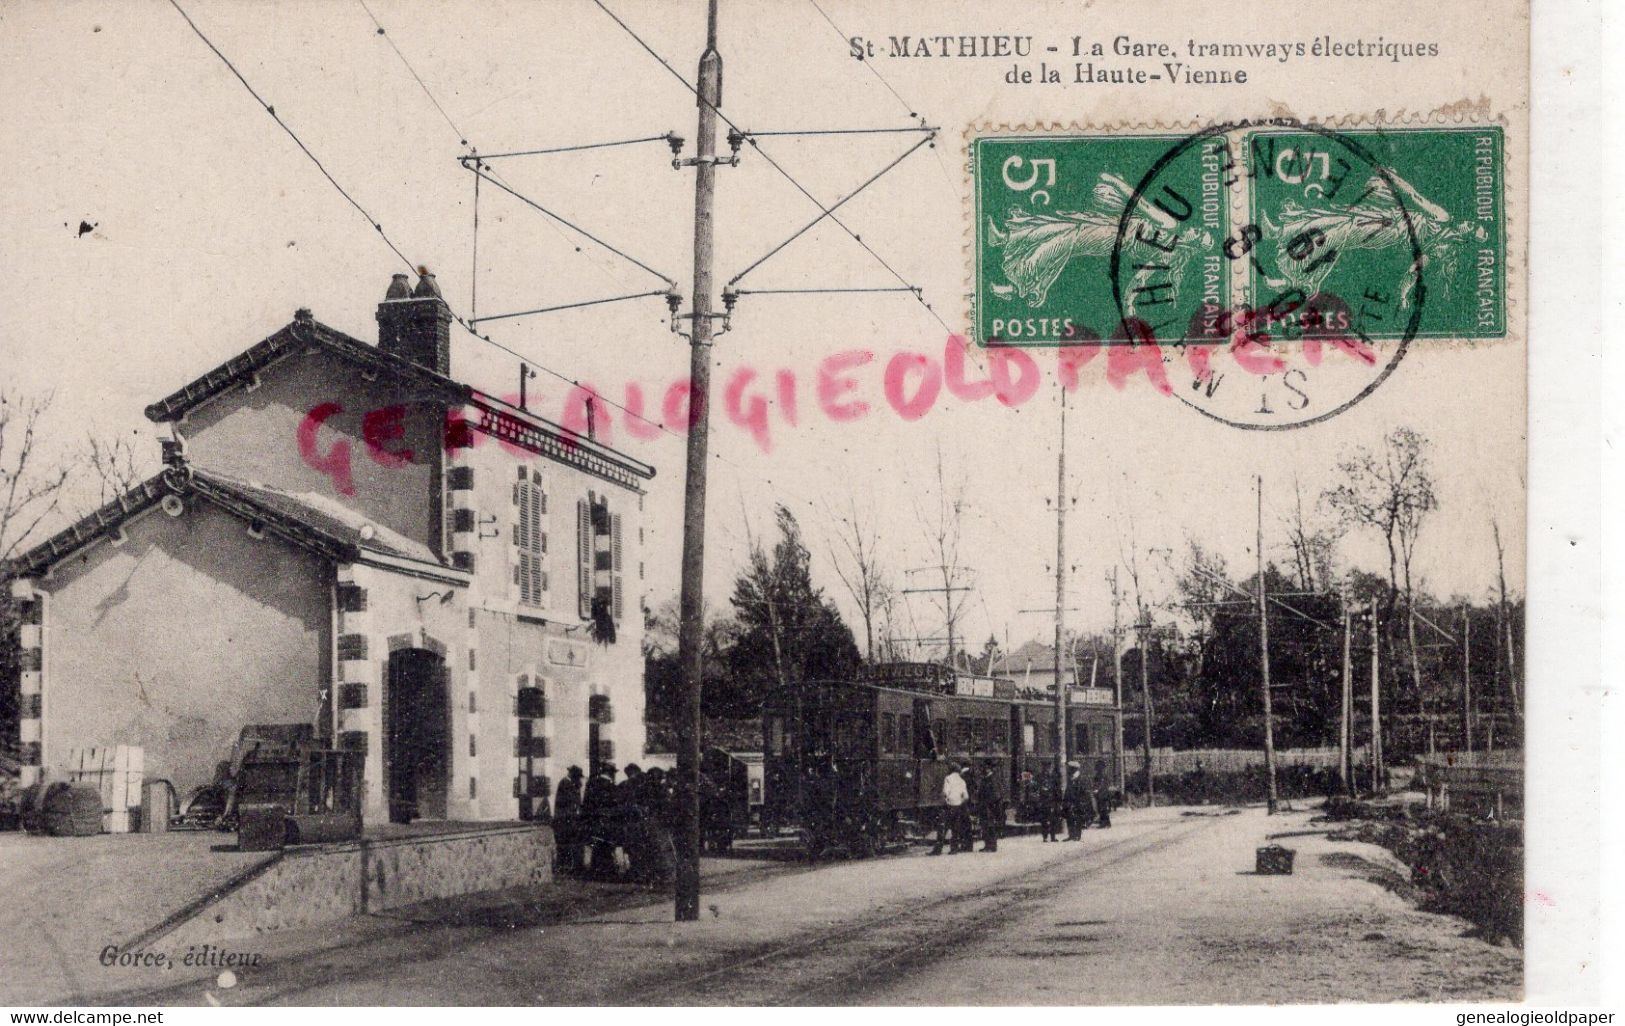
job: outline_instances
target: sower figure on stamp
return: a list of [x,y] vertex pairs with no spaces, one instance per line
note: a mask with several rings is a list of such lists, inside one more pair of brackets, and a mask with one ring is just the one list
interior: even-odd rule
[[1005,819],[1005,800],[999,789],[995,763],[989,762],[984,764],[978,780],[977,793],[977,810],[980,820],[985,852],[996,852],[1000,833]]
[[579,766],[571,765],[555,796],[553,822],[559,868],[565,872],[578,872],[582,866],[581,828],[583,775]]

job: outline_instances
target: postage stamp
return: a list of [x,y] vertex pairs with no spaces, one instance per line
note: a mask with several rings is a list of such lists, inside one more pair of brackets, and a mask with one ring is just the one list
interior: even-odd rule
[[973,325],[981,344],[997,346],[1154,345],[1170,372],[1187,380],[1172,392],[1200,412],[1242,428],[1279,429],[1318,423],[1364,398],[1396,369],[1413,339],[1487,339],[1507,334],[1503,132],[1496,125],[1334,129],[1287,119],[1217,124],[1190,134],[1099,132],[980,136],[970,142],[975,207]]
[[[1310,310],[1348,304],[1374,282],[1395,281],[1402,291],[1348,330],[1364,342],[1433,338],[1498,338],[1506,333],[1503,138],[1500,126],[1329,129],[1283,120],[1217,126],[1197,133],[1054,133],[978,136],[970,144],[975,206],[973,327],[981,343],[1043,347],[1134,340],[1123,324],[1139,319],[1160,342],[1211,341],[1217,311],[1280,311],[1283,296],[1303,311],[1281,337],[1321,321]],[[1208,310],[1194,335],[1176,313]]]

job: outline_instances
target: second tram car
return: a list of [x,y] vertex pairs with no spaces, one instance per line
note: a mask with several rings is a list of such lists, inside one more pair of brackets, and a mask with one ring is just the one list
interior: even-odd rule
[[[950,763],[993,768],[1001,794],[1009,801],[1024,769],[1040,779],[1053,772],[1058,740],[1053,702],[1019,693],[1013,681],[965,674],[934,664],[892,664],[872,669],[866,680],[851,682],[811,682],[772,697],[764,707],[765,822],[799,825],[811,854],[837,845],[855,854],[870,854],[887,841],[902,839],[910,823],[923,823],[942,805],[941,787]],[[1102,703],[1097,693],[1092,701],[1069,706],[1072,751],[1091,783],[1100,774],[1114,786],[1119,775],[1115,703]]]

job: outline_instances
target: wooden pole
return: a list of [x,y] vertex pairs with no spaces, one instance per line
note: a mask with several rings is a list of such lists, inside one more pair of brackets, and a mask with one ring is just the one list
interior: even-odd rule
[[1339,733],[1339,777],[1342,790],[1346,796],[1352,793],[1352,676],[1352,621],[1347,584],[1341,590],[1342,623],[1343,633],[1341,699]]
[[701,693],[703,674],[703,583],[709,412],[709,377],[712,361],[713,218],[716,168],[715,151],[718,111],[721,101],[722,60],[717,47],[718,1],[709,0],[707,46],[699,62],[696,185],[694,216],[694,267],[691,334],[690,417],[687,440],[680,601],[679,650],[683,693],[679,708],[677,767],[680,821],[676,833],[675,918],[679,921],[698,921],[700,914],[700,854],[701,834],[699,802],[702,718]]
[[1262,478],[1259,474],[1256,479],[1257,495],[1257,604],[1260,621],[1259,628],[1260,662],[1263,701],[1265,758],[1268,784],[1267,799],[1267,811],[1272,815],[1276,812],[1278,800],[1274,746],[1266,587],[1262,523]]
[[1470,673],[1471,657],[1470,632],[1470,616],[1468,604],[1463,601],[1462,610],[1463,654],[1463,682],[1462,689],[1463,711],[1462,709],[1464,750],[1470,754],[1474,749],[1473,724],[1473,710]]
[[1370,647],[1371,651],[1370,697],[1371,713],[1371,739],[1370,743],[1371,787],[1373,793],[1379,793],[1382,789],[1381,782],[1383,778],[1382,761],[1383,761],[1380,698],[1379,629],[1379,619],[1376,602],[1372,600],[1368,607],[1371,619]]
[[1057,508],[1054,655],[1055,706],[1059,740],[1056,751],[1057,779],[1064,788],[1068,783],[1067,766],[1071,749],[1070,726],[1068,722],[1068,686],[1063,678],[1063,655],[1066,568],[1065,545],[1066,489],[1065,453],[1066,392],[1064,386],[1060,391],[1060,435],[1058,452],[1056,504]]
[[1114,698],[1117,711],[1115,727],[1117,759],[1117,787],[1120,795],[1126,800],[1126,764],[1124,748],[1122,666],[1121,653],[1121,630],[1119,614],[1119,596],[1118,568],[1114,565],[1111,576],[1113,623],[1112,631],[1113,645]]
[[1148,661],[1149,614],[1142,610],[1138,622],[1138,638],[1141,690],[1142,694],[1144,777],[1147,808],[1152,807],[1154,796],[1154,780],[1151,737],[1152,711],[1148,679]]

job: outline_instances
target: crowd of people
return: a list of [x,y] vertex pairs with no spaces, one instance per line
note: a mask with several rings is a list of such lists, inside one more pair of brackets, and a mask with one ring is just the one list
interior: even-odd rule
[[[618,782],[614,764],[598,764],[589,778],[573,764],[555,792],[552,816],[558,867],[563,872],[601,880],[624,879],[655,885],[671,883],[675,870],[675,837],[679,824],[679,777],[656,767],[644,770],[636,763],[626,764]],[[731,844],[733,825],[724,799],[715,793],[709,778],[701,776],[702,842],[716,850],[725,850]]]
[[[606,763],[595,766],[590,777],[573,765],[556,789],[552,812],[559,871],[601,880],[629,880],[655,886],[671,883],[675,870],[675,835],[679,828],[680,778],[655,767],[645,771],[634,762],[625,766],[618,781],[616,767]],[[1017,822],[1038,823],[1044,841],[1077,841],[1086,827],[1110,828],[1111,790],[1105,764],[1096,765],[1091,779],[1078,761],[1071,761],[1063,784],[1051,768],[1039,776],[1023,770],[1013,796]],[[1008,805],[999,765],[991,760],[979,766],[951,761],[942,786],[943,805],[938,811],[933,855],[974,851],[979,836],[983,851],[996,851],[1007,820]],[[703,842],[714,850],[727,850],[736,828],[726,795],[709,778],[702,775],[700,800]],[[830,779],[830,801],[838,801],[832,768],[816,780]]]

